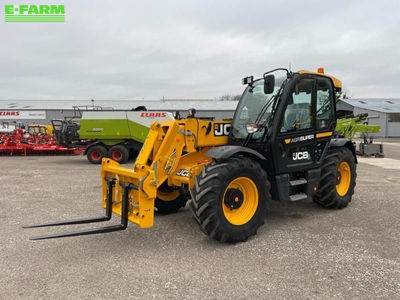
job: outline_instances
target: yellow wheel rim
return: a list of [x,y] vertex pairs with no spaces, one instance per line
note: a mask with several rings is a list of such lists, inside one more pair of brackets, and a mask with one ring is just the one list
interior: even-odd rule
[[337,171],[337,179],[336,190],[338,194],[338,195],[342,196],[346,195],[349,189],[351,180],[351,170],[349,164],[344,161],[339,164]]
[[176,199],[180,194],[179,190],[169,191],[171,192],[157,190],[157,197],[162,200],[165,201],[172,201]]
[[[224,215],[228,222],[234,225],[241,225],[245,224],[251,220],[255,213],[257,209],[258,205],[258,190],[254,182],[250,178],[246,177],[238,177],[231,182],[227,187],[224,193],[222,204],[223,210]],[[239,207],[232,208],[227,201],[229,199],[226,199],[227,195],[230,191],[234,191],[242,195],[241,203]],[[232,201],[235,202],[239,202],[238,197],[234,197]]]

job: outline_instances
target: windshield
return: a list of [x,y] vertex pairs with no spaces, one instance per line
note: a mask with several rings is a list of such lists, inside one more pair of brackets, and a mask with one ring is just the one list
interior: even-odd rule
[[[246,129],[246,125],[255,122],[265,104],[272,99],[271,98],[277,94],[282,84],[286,78],[286,77],[276,77],[274,91],[270,94],[264,94],[264,79],[260,79],[252,83],[252,86],[248,86],[245,90],[236,111],[232,124],[232,133],[235,138],[240,139],[244,139],[247,137],[248,133]],[[258,124],[263,124],[271,113],[272,107],[272,103],[269,103],[266,111]],[[252,139],[260,139],[263,134],[264,130],[263,128],[253,134]]]

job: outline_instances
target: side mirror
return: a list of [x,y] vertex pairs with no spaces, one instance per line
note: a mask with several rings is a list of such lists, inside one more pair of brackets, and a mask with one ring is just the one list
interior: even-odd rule
[[269,94],[273,93],[275,85],[275,78],[273,74],[271,74],[264,77],[264,94]]

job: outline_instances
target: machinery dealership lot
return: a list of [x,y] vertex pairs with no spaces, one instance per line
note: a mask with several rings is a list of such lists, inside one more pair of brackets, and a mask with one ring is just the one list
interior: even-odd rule
[[388,0],[378,4],[371,1],[335,1],[334,9],[328,9],[318,1],[134,1],[122,0],[116,5],[109,0],[89,1],[72,0],[56,3],[40,0],[40,5],[18,0],[0,5],[0,34],[5,42],[0,47],[0,289],[0,300],[19,299],[250,299],[400,299],[400,69],[396,64],[400,51],[398,1]]
[[[63,231],[67,228],[48,228],[26,229],[20,227],[25,224],[98,215],[102,213],[99,166],[89,164],[84,157],[1,157],[0,180],[1,184],[0,205],[1,242],[0,247],[0,298],[118,298],[128,296],[132,298],[316,298],[397,298],[400,292],[399,232],[400,228],[400,157],[398,144],[384,144],[391,158],[362,158],[357,169],[358,176],[356,190],[350,205],[342,210],[328,210],[320,208],[310,200],[289,203],[271,202],[265,223],[248,242],[231,245],[218,242],[201,233],[187,206],[176,214],[165,216],[156,215],[154,228],[142,229],[131,223],[126,231],[97,235],[31,242],[28,236]],[[83,229],[94,225],[80,225],[71,228]],[[113,222],[119,222],[118,216]]]

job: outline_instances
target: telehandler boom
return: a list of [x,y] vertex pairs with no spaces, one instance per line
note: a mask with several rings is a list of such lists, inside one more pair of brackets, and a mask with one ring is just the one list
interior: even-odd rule
[[163,214],[177,212],[190,199],[189,205],[197,222],[204,233],[220,241],[234,243],[248,240],[264,222],[267,202],[272,199],[282,201],[297,201],[310,197],[319,205],[328,208],[345,208],[350,201],[354,191],[356,176],[356,159],[354,146],[350,140],[343,138],[333,138],[333,132],[336,125],[336,92],[342,88],[340,80],[324,73],[322,68],[318,72],[302,71],[294,73],[284,69],[276,69],[263,74],[262,78],[254,80],[252,76],[242,79],[247,86],[239,103],[232,121],[218,121],[195,118],[193,111],[187,119],[166,121],[162,123],[154,122],[132,169],[122,167],[116,162],[107,158],[103,158],[101,174],[103,206],[106,210],[106,215],[100,218],[31,225],[26,227],[40,227],[108,221],[113,213],[121,216],[121,224],[88,230],[32,237],[35,240],[125,230],[129,220],[143,228],[152,227],[155,210]]

